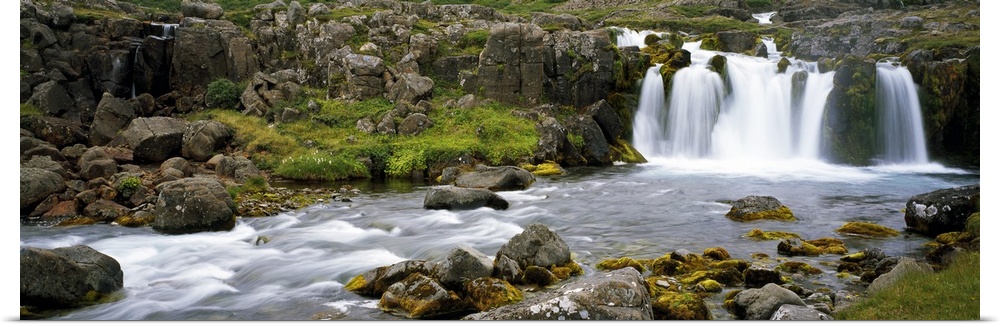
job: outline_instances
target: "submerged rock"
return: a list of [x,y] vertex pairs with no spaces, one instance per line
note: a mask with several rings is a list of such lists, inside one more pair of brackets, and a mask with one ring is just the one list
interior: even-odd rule
[[899,235],[899,232],[891,228],[872,223],[862,222],[849,222],[834,230],[838,233],[850,235],[856,235],[874,237],[894,237]]
[[800,321],[823,320],[835,320],[829,314],[821,312],[810,307],[790,304],[784,304],[779,307],[770,318],[770,320],[783,321]]
[[481,207],[489,207],[498,210],[504,210],[508,208],[509,204],[507,201],[492,191],[484,189],[453,187],[443,187],[430,189],[424,199],[424,208],[435,210],[462,210],[473,209]]
[[744,222],[764,219],[773,220],[794,221],[795,218],[790,209],[775,198],[770,196],[747,196],[734,202],[731,209],[725,216],[731,219]]
[[535,180],[534,175],[524,169],[518,167],[512,166],[490,167],[482,165],[477,165],[476,171],[464,173],[458,176],[454,182],[455,186],[470,188],[484,188],[493,191],[504,191],[523,190],[529,187]]
[[684,292],[667,292],[652,301],[653,318],[657,320],[712,320],[711,312],[704,300],[698,295],[694,293]]

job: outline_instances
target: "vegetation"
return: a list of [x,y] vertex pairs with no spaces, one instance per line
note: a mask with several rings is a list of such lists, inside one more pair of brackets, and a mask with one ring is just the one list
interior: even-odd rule
[[220,78],[210,83],[207,87],[205,95],[205,101],[207,106],[215,108],[234,109],[239,105],[242,88],[241,88],[230,80],[225,78]]
[[908,275],[893,285],[872,294],[848,307],[835,312],[834,317],[838,320],[980,320],[980,254],[976,252],[964,252],[956,257],[952,264],[940,272],[929,274],[918,274]]

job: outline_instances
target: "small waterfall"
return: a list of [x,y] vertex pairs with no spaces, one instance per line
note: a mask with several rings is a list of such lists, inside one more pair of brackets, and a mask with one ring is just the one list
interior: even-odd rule
[[773,38],[767,37],[761,37],[761,41],[765,46],[767,50],[768,60],[776,61],[781,59],[781,53],[777,50],[776,45]]
[[647,70],[643,80],[638,107],[633,124],[633,144],[638,151],[648,156],[666,156],[668,152],[665,132],[666,120],[665,114],[666,110],[665,105],[664,85],[659,71],[661,66],[657,64]]
[[799,109],[801,114],[799,124],[797,151],[801,157],[810,158],[820,158],[821,154],[822,122],[827,96],[833,88],[834,73],[833,71],[820,74],[813,72],[808,75],[805,86]]
[[132,67],[131,73],[132,77],[130,78],[131,82],[131,98],[136,98],[136,82],[135,84],[136,77],[136,73],[140,70],[139,62],[139,58],[142,48],[142,42],[133,42],[133,59],[131,67]]
[[772,24],[771,20],[770,19],[777,13],[775,12],[766,12],[764,13],[760,13],[752,14],[753,18],[757,19],[760,25]]
[[693,66],[678,70],[673,77],[672,89],[670,95],[668,125],[669,134],[667,140],[670,147],[669,155],[677,157],[694,158],[706,157],[711,154],[712,144],[712,130],[718,118],[719,112],[726,90],[720,75],[704,66]]
[[155,22],[150,24],[152,26],[162,30],[159,36],[153,35],[149,36],[157,37],[163,39],[173,39],[176,35],[176,31],[179,25],[180,24],[156,23]]
[[628,46],[637,46],[640,48],[646,47],[645,38],[649,35],[654,34],[663,38],[668,34],[663,32],[657,32],[649,30],[637,31],[621,27],[611,27],[617,30],[620,34],[616,41],[616,45],[620,48]]
[[894,164],[917,164],[928,163],[928,158],[922,122],[921,109],[915,85],[909,70],[890,62],[879,62],[876,66],[876,94],[882,131],[879,138],[879,148],[884,162]]

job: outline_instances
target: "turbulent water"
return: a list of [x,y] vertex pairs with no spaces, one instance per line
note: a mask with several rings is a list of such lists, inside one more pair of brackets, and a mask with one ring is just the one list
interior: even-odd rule
[[[909,234],[886,240],[838,235],[833,230],[849,221],[871,221],[902,231],[905,226],[901,210],[910,196],[942,188],[978,183],[978,174],[933,165],[887,168],[860,168],[833,166],[813,161],[787,161],[779,165],[737,166],[714,160],[656,159],[650,164],[628,164],[596,169],[579,168],[562,177],[542,178],[525,191],[499,193],[512,203],[508,210],[443,211],[422,209],[422,200],[429,186],[409,185],[386,189],[369,189],[347,202],[333,202],[270,217],[240,218],[233,231],[161,236],[150,229],[102,225],[71,227],[20,226],[20,245],[47,248],[84,244],[118,259],[124,271],[124,297],[118,301],[77,310],[54,319],[89,320],[269,320],[328,319],[372,320],[399,319],[376,309],[377,300],[344,291],[343,286],[352,276],[406,259],[442,260],[452,248],[464,243],[490,256],[528,224],[538,222],[550,227],[567,242],[576,259],[591,274],[598,260],[623,256],[653,258],[681,248],[696,252],[721,245],[735,257],[750,260],[750,253],[765,253],[777,259],[776,241],[753,241],[741,236],[754,228],[795,232],[808,239],[830,236],[843,238],[851,252],[877,246],[890,255],[921,256],[928,238]],[[730,207],[725,202],[749,195],[773,195],[793,210],[799,221],[793,223],[773,222],[738,223],[723,217]],[[834,278],[836,255],[800,259],[829,273],[816,281],[801,281],[806,288],[861,289],[849,281]],[[716,319],[734,319],[719,306],[723,293],[709,300]]]

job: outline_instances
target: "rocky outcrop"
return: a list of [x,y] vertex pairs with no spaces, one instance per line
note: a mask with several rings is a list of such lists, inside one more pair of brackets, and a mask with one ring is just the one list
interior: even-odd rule
[[519,303],[500,307],[492,310],[467,316],[462,320],[652,320],[652,311],[645,282],[634,268],[628,267],[623,269],[607,272],[597,273],[591,276],[570,282],[557,289],[538,294]]
[[171,89],[188,94],[198,94],[203,93],[208,84],[220,78],[227,78],[234,81],[247,80],[260,70],[260,66],[253,51],[250,41],[236,25],[229,21],[221,20],[185,17],[178,28],[173,50],[170,75]]
[[907,201],[904,218],[907,228],[925,235],[932,236],[947,232],[964,231],[967,219],[974,213],[979,212],[980,193],[978,184],[948,189],[943,189],[913,196]]
[[878,129],[876,121],[873,117],[877,117],[875,98],[875,62],[856,56],[848,56],[837,66],[834,78],[834,86],[830,93],[825,107],[823,123],[823,149],[833,161],[854,165],[867,165],[876,154]]
[[[248,83],[240,97],[240,101],[244,108],[243,112],[244,114],[271,118],[270,114],[281,108],[275,108],[282,103],[287,103],[296,99],[300,96],[302,87],[295,82],[298,78],[298,74],[291,70],[283,70],[271,74],[267,74],[260,72],[254,74],[252,81]],[[277,121],[280,119],[273,119]]]
[[724,52],[743,53],[752,50],[756,43],[755,36],[749,32],[741,31],[724,31],[715,33],[719,43],[719,50]]
[[509,204],[506,200],[490,190],[478,188],[448,187],[430,189],[425,196],[423,207],[427,209],[436,210],[464,210],[473,209],[481,207],[487,207],[499,210],[504,210],[508,208]]
[[43,249],[31,247],[20,247],[20,305],[43,309],[55,309],[72,308],[95,304],[113,298],[113,294],[121,290],[123,286],[123,272],[118,261],[86,245],[50,249]]
[[93,121],[90,126],[89,136],[90,136],[89,144],[93,146],[101,146],[106,145],[112,141],[119,133],[123,129],[138,115],[135,110],[126,100],[117,98],[109,93],[104,93],[100,102],[98,103],[97,108]]
[[179,154],[181,150],[184,133],[189,123],[185,120],[179,118],[159,117],[145,117],[132,120],[127,129],[118,136],[110,145],[124,145],[133,151],[135,161],[159,162]]
[[434,86],[434,82],[430,78],[413,73],[404,73],[397,76],[395,80],[386,86],[386,98],[396,103],[406,103],[415,104],[422,100],[431,98],[431,92]]
[[165,183],[158,186],[159,192],[154,213],[157,218],[151,226],[156,231],[168,234],[177,234],[194,233],[204,231],[227,231],[235,227],[236,217],[236,205],[220,181],[208,178],[187,178]]
[[23,116],[20,121],[20,127],[29,131],[37,138],[49,143],[53,146],[60,148],[79,143],[86,143],[87,138],[86,134],[79,124],[63,118],[48,116]]
[[481,188],[493,191],[503,191],[522,190],[527,188],[535,181],[535,177],[529,172],[521,168],[513,166],[490,167],[483,165],[477,165],[475,172],[467,172],[462,174],[457,177],[454,183],[455,186],[466,188]]
[[373,269],[354,277],[344,286],[345,290],[353,292],[362,295],[381,297],[383,293],[387,291],[390,286],[405,279],[409,276],[415,274],[420,274],[424,276],[432,276],[436,268],[436,264],[422,260],[407,260],[388,266],[384,266]]

